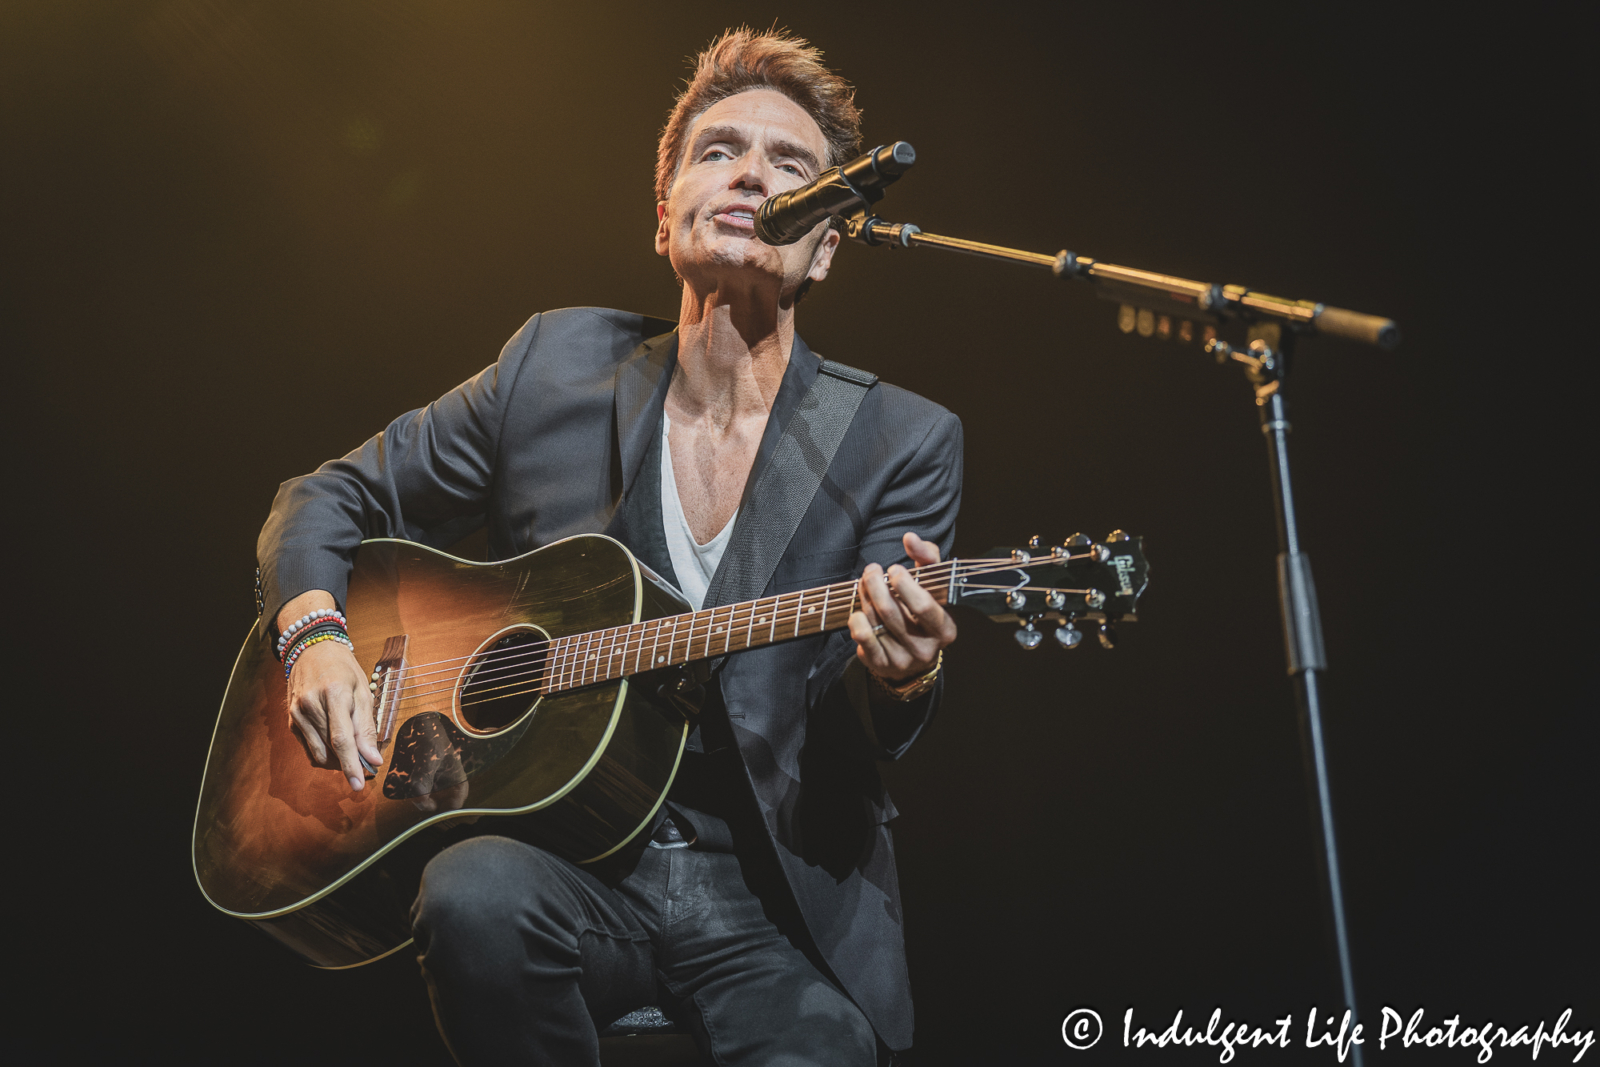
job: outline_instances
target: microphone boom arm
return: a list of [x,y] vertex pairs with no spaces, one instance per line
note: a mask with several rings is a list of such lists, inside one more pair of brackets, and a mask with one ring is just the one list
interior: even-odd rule
[[846,220],[846,234],[862,243],[903,248],[930,247],[991,259],[1050,269],[1056,277],[1090,281],[1101,298],[1191,320],[1218,323],[1231,320],[1248,322],[1271,321],[1298,331],[1338,336],[1391,350],[1399,344],[1400,330],[1394,320],[1304,300],[1294,300],[1258,292],[1245,286],[1208,283],[1103,262],[1064,250],[1053,256],[930,233],[911,223],[888,223],[862,208]]

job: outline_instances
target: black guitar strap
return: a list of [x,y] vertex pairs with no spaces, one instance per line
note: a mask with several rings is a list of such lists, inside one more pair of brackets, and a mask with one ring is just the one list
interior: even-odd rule
[[719,565],[709,585],[703,604],[707,607],[736,603],[762,596],[823,479],[866,393],[877,381],[876,375],[824,359],[816,378],[789,421],[774,448],[772,458],[743,505]]

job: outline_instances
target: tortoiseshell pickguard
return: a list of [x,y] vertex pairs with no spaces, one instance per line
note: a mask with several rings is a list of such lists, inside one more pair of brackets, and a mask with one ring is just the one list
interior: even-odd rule
[[463,783],[504,756],[523,737],[532,715],[514,728],[491,738],[478,738],[465,733],[443,714],[429,712],[416,715],[407,721],[396,737],[393,757],[383,785],[383,796],[392,799],[417,798],[450,789]]

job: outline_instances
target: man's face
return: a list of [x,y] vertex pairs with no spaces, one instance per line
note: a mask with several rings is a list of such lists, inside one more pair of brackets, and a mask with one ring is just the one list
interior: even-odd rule
[[720,100],[700,115],[691,129],[667,201],[658,205],[657,253],[669,257],[678,275],[693,287],[706,291],[746,287],[758,278],[781,279],[781,293],[787,298],[807,279],[825,278],[839,235],[823,222],[803,240],[787,246],[769,246],[754,235],[753,216],[765,198],[810,182],[824,169],[828,146],[819,127],[805,111],[781,93],[758,88]]

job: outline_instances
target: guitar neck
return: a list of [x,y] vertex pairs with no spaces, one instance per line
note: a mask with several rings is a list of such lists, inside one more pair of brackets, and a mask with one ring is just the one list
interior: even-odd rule
[[[642,672],[680,665],[846,627],[859,598],[859,584],[853,580],[825,586],[559,638],[549,645],[544,692],[553,693],[617,679]],[[955,560],[909,571],[913,578],[941,604],[945,604],[958,564]]]

